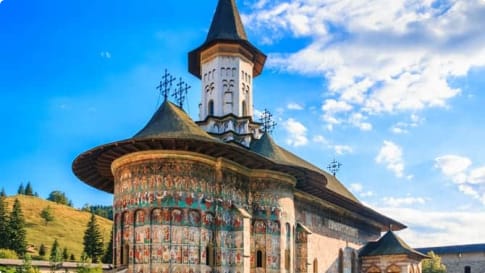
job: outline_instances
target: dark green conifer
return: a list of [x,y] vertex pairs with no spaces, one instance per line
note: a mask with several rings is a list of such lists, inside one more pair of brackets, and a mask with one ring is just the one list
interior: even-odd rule
[[56,238],[51,248],[51,250],[49,260],[52,262],[60,262],[61,260],[61,253],[59,248],[60,248],[59,244]]
[[83,243],[84,247],[84,251],[89,258],[91,258],[92,262],[97,263],[103,255],[103,243],[101,233],[94,214],[91,212],[91,218],[87,225],[87,228],[84,234]]
[[44,244],[41,244],[39,248],[39,256],[44,257],[45,257],[46,253],[46,248]]
[[30,182],[28,182],[25,188],[24,193],[26,195],[31,196],[35,195],[33,193],[33,190]]
[[15,199],[14,203],[13,208],[10,215],[8,225],[8,231],[7,229],[8,236],[9,248],[13,250],[21,257],[25,254],[27,247],[26,239],[25,220],[21,209],[21,205],[19,199]]
[[102,259],[102,262],[108,264],[112,264],[113,262],[113,228],[111,231],[110,240],[108,245],[105,251],[105,253]]
[[25,190],[23,184],[24,183],[21,183],[18,189],[17,194],[22,195],[26,194],[25,193]]
[[[6,198],[4,196],[0,196],[0,238],[8,238],[9,234],[8,233],[8,222],[9,222],[7,210]],[[0,249],[5,249],[9,248],[8,240],[2,239],[0,239]]]

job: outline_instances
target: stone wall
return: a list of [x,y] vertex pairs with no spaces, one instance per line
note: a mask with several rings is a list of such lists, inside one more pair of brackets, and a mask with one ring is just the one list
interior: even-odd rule
[[448,273],[465,273],[465,267],[468,266],[470,267],[470,273],[485,273],[485,252],[478,252],[476,253],[462,253],[459,255],[458,253],[446,254],[438,254],[442,258],[442,262],[446,267]]

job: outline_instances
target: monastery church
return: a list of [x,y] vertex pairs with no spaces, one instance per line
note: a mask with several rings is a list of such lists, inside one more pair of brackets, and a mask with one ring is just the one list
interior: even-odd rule
[[[234,0],[219,0],[206,40],[198,47],[188,54],[188,71],[201,80],[201,100],[199,110],[199,121],[194,122],[179,106],[165,100],[144,128],[131,138],[99,146],[79,155],[73,163],[73,170],[77,177],[93,187],[113,194],[114,222],[114,265],[118,271],[133,273],[406,273],[421,273],[420,261],[426,256],[414,250],[395,235],[394,231],[405,229],[404,225],[365,206],[350,193],[337,178],[277,145],[268,133],[264,124],[253,121],[253,85],[253,81],[263,70],[266,56],[248,40]],[[381,232],[387,232],[381,239]]]

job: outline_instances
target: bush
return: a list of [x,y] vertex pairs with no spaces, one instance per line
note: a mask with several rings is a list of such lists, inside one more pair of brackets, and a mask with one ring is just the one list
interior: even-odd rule
[[18,256],[16,252],[12,250],[8,249],[0,249],[0,258],[3,259],[18,259]]

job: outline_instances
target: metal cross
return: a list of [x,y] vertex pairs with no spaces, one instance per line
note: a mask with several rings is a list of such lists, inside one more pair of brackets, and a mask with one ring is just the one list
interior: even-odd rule
[[261,113],[260,120],[263,124],[263,131],[270,134],[273,132],[277,124],[272,118],[273,118],[273,115],[266,109]]
[[175,77],[168,73],[167,69],[165,69],[165,71],[163,75],[159,85],[156,87],[160,92],[161,95],[163,95],[165,101],[166,101],[169,93],[170,93],[170,89],[172,85],[172,84],[175,80]]
[[342,166],[342,164],[336,160],[334,158],[333,161],[331,161],[327,167],[327,169],[334,175],[332,176],[336,176],[336,174],[340,169]]
[[180,108],[182,108],[187,95],[187,91],[192,87],[190,86],[181,79],[183,78],[179,78],[179,82],[177,83],[177,87],[172,95],[174,97]]

